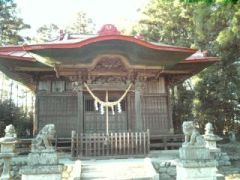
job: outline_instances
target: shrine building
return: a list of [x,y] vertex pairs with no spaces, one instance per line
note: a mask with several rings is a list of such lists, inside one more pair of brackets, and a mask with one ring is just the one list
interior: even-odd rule
[[45,125],[50,123],[55,124],[58,137],[71,137],[71,131],[74,130],[78,133],[87,134],[95,133],[128,132],[139,132],[149,130],[150,134],[150,138],[162,135],[170,135],[174,134],[171,102],[169,96],[169,88],[196,74],[217,61],[217,57],[209,57],[205,54],[194,49],[147,42],[138,37],[121,35],[119,31],[112,25],[108,24],[103,26],[96,36],[82,36],[74,37],[70,35],[61,38],[56,41],[40,44],[29,45],[9,46],[0,47],[0,70],[9,77],[25,85],[33,91],[36,96],[34,128],[35,133]]

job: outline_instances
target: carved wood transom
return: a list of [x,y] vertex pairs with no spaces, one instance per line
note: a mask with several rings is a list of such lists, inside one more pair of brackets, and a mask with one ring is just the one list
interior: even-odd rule
[[124,73],[128,72],[128,70],[126,66],[123,62],[122,58],[118,56],[104,56],[100,58],[99,58],[96,63],[94,67],[91,70],[91,72],[126,72]]

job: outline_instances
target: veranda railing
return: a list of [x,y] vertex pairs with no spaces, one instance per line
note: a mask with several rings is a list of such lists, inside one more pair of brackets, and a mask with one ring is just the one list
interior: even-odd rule
[[149,129],[145,132],[129,132],[111,133],[107,134],[103,133],[79,134],[79,135],[74,132],[72,134],[71,152],[73,157],[101,157],[106,156],[110,157],[113,156],[117,156],[122,157],[131,155],[134,156],[144,156],[148,154],[150,150],[150,142]]
[[[150,138],[150,149],[153,150],[158,150],[177,149],[181,146],[184,139],[184,135],[182,134],[175,134],[173,135],[151,135]],[[62,138],[64,137],[56,137],[52,142],[58,152],[63,152],[72,153],[73,157],[74,157],[80,156],[81,155],[76,153],[80,151],[80,148],[79,150],[81,143],[79,139],[78,143],[78,147],[77,145],[76,138],[77,138],[75,133],[74,137]],[[31,138],[27,138],[29,139],[19,139],[19,141],[16,145],[16,151],[20,154],[27,154],[30,152],[31,148]],[[121,144],[125,145],[129,143],[128,142],[126,139],[128,136],[125,133],[125,138],[123,138],[124,136],[122,133]],[[127,150],[126,149],[126,148],[121,149],[123,150],[123,154],[129,151]],[[129,138],[129,142],[130,147],[132,147],[130,142],[131,136],[130,138],[131,133],[130,131]],[[113,135],[112,134],[112,138],[117,138]],[[130,154],[131,152],[131,148],[129,148],[129,150]],[[96,143],[96,147],[100,146],[95,142]],[[106,139],[102,139],[101,141],[105,140]],[[139,134],[138,137],[140,138]],[[96,133],[95,136],[97,135]],[[142,139],[143,141],[143,136]]]

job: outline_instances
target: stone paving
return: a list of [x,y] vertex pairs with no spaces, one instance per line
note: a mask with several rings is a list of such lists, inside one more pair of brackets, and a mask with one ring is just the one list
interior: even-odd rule
[[81,179],[85,180],[88,179],[99,179],[120,180],[140,179],[143,180],[158,180],[159,178],[158,174],[155,171],[152,166],[151,161],[148,157],[144,159],[122,159],[102,160],[98,160],[82,161],[82,170]]

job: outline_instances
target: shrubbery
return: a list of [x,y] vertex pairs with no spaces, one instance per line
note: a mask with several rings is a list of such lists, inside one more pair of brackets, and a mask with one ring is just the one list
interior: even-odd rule
[[32,113],[24,113],[21,107],[16,107],[16,105],[10,101],[8,100],[4,100],[6,101],[0,102],[0,136],[2,137],[4,134],[4,130],[6,125],[12,124],[14,125],[17,132],[18,137],[27,137],[31,135],[32,133],[33,116]]

